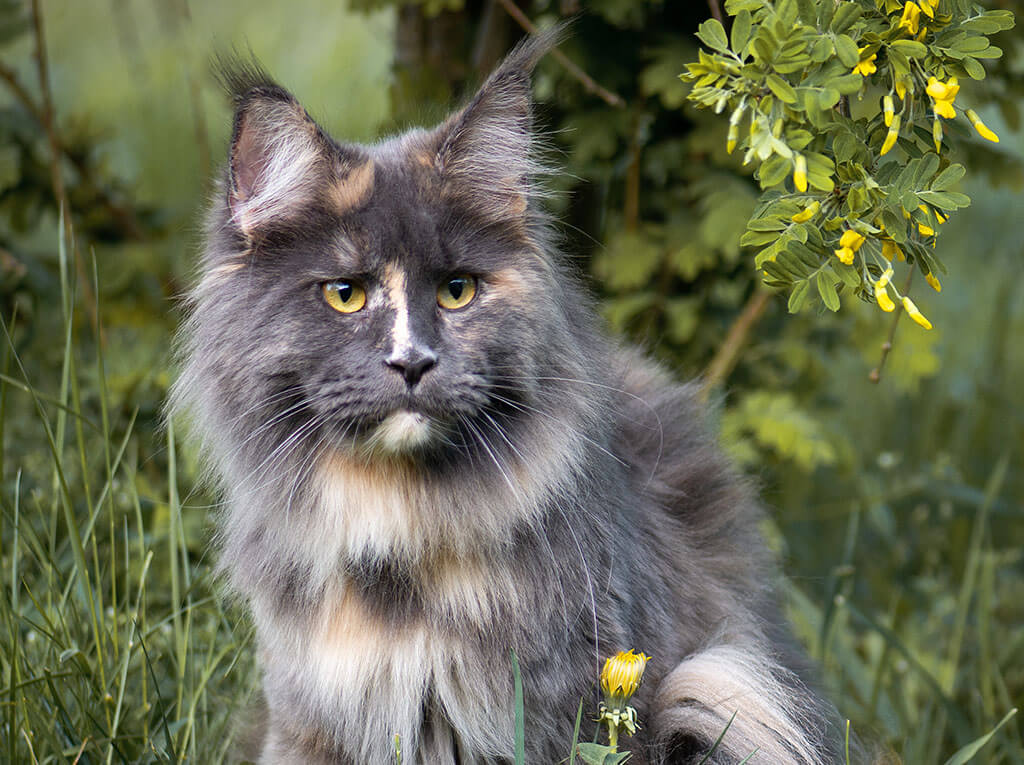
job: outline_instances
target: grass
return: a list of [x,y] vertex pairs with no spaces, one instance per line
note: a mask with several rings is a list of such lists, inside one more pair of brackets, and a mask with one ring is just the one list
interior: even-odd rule
[[[194,495],[192,471],[182,471],[173,425],[159,432],[110,392],[100,328],[87,326],[76,308],[70,256],[60,248],[62,349],[56,374],[47,376],[20,355],[25,328],[16,315],[3,318],[0,342],[0,473],[4,478],[0,502],[0,568],[0,760],[13,763],[73,763],[221,762],[230,757],[232,724],[253,697],[257,681],[247,621],[217,597],[207,553],[207,510],[181,498]],[[866,587],[872,555],[881,569],[894,571],[898,534],[879,542],[874,535],[892,495],[882,490],[873,501],[857,500],[849,515],[838,557],[819,599],[790,581],[788,599],[798,632],[824,668],[832,692],[856,733],[885,742],[909,763],[1024,763],[1024,740],[1013,711],[1021,699],[1024,637],[1005,616],[1019,612],[1010,600],[1021,585],[1005,562],[1020,562],[993,544],[993,517],[1012,469],[1009,451],[992,468],[985,486],[973,495],[974,510],[955,585],[923,595],[892,588],[883,608]],[[517,684],[517,752],[523,761],[522,688]]]

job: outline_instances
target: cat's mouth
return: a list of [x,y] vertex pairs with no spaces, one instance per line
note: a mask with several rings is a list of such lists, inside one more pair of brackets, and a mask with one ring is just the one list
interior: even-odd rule
[[439,424],[432,418],[418,411],[403,408],[395,411],[385,417],[374,427],[370,430],[363,441],[363,447],[370,453],[393,455],[406,454],[420,450],[429,445],[436,438],[440,431]]

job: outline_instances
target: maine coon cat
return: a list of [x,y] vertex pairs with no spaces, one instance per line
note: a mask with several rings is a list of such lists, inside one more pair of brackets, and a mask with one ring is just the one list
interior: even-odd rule
[[652,656],[635,701],[642,729],[622,742],[638,764],[699,762],[734,715],[731,726],[709,762],[786,763],[824,763],[836,757],[827,708],[805,685],[771,592],[772,564],[757,531],[760,507],[708,435],[694,388],[677,385],[642,355],[607,338],[580,283],[558,256],[541,207],[531,132],[530,73],[551,37],[522,43],[464,107],[433,130],[414,130],[370,146],[339,143],[324,133],[294,98],[253,65],[239,66],[225,76],[237,106],[229,161],[210,213],[206,245],[182,340],[183,369],[174,389],[173,407],[187,412],[226,501],[219,532],[220,562],[230,586],[246,600],[255,622],[269,716],[261,763],[391,764],[397,735],[405,764],[511,763],[514,749],[512,651],[519,659],[525,691],[527,762],[547,764],[567,758],[577,706],[584,699],[585,723],[596,707],[596,679],[605,656],[633,647]]

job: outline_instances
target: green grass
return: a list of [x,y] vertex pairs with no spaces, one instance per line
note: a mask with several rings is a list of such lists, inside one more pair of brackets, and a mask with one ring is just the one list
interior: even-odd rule
[[[17,317],[4,319],[0,365],[0,428],[14,413],[33,422],[45,455],[27,455],[8,439],[3,454],[8,476],[0,502],[3,577],[0,599],[0,760],[13,763],[219,762],[227,755],[232,717],[245,705],[254,685],[254,672],[248,649],[249,629],[216,598],[200,540],[186,538],[179,497],[173,428],[167,429],[165,483],[158,493],[147,492],[139,468],[140,436],[136,430],[136,412],[114,416],[123,408],[108,399],[101,343],[75,320],[73,291],[63,277],[64,356],[55,393],[43,393],[17,352],[19,329]],[[61,275],[70,273],[61,248]],[[93,349],[92,358],[84,358],[79,345]]]

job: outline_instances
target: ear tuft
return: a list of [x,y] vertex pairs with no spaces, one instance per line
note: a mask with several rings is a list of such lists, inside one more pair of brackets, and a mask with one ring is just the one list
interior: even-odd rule
[[436,165],[444,180],[447,192],[465,202],[485,218],[510,221],[523,220],[533,190],[532,179],[541,169],[533,158],[531,75],[537,63],[564,35],[564,25],[526,39],[517,46],[490,76],[466,107],[452,116],[438,128],[439,146],[436,157]]
[[317,185],[326,165],[328,140],[294,97],[286,90],[274,82],[254,60],[220,58],[215,64],[217,76],[236,106],[228,170],[228,203],[234,220],[246,235],[271,222],[287,220],[315,197]]

